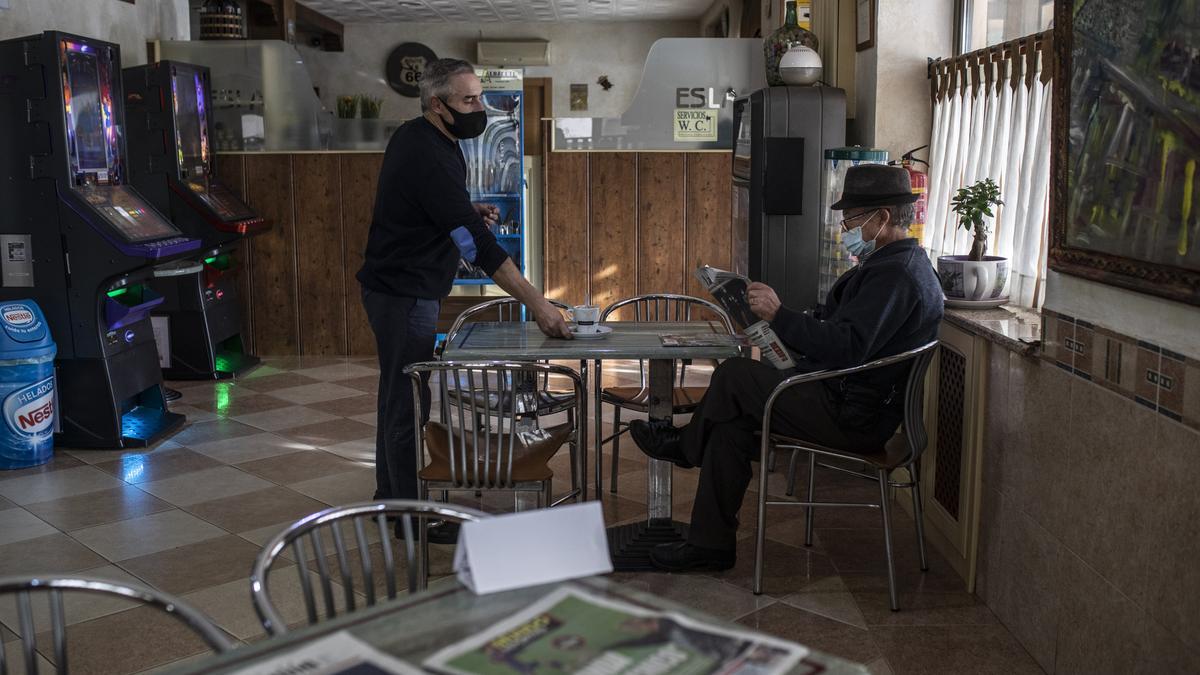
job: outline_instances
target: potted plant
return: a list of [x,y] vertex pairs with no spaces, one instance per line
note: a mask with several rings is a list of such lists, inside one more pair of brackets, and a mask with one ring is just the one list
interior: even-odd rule
[[994,216],[992,206],[1003,204],[999,186],[988,177],[959,190],[951,201],[951,210],[958,216],[960,226],[973,232],[974,238],[969,255],[945,255],[938,258],[938,272],[948,305],[975,306],[997,306],[1008,301],[1007,290],[1009,275],[1008,258],[986,255],[988,237],[990,230],[988,219]]

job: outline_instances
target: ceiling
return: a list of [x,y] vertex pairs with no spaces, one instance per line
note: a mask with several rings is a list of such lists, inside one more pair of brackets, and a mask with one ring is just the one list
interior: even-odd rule
[[459,22],[477,24],[492,22],[598,22],[602,21],[692,19],[698,18],[711,4],[711,0],[302,0],[302,4],[344,23],[387,21],[392,22]]

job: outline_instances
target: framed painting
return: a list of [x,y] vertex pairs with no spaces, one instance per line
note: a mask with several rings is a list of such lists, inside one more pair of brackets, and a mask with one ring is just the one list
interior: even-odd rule
[[871,48],[875,45],[876,29],[876,0],[856,0],[856,51],[863,51]]
[[1200,197],[1200,58],[1193,46],[1200,43],[1200,20],[1191,4],[1168,0],[1055,0],[1056,59],[1053,96],[1051,229],[1048,262],[1051,269],[1200,306],[1200,212],[1193,200]]

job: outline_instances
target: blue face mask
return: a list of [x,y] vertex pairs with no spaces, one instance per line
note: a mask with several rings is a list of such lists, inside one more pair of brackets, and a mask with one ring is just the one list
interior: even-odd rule
[[841,245],[847,250],[849,254],[861,260],[875,250],[875,240],[864,241],[862,237],[862,233],[868,223],[874,218],[878,211],[876,211],[860,226],[851,230],[842,233]]

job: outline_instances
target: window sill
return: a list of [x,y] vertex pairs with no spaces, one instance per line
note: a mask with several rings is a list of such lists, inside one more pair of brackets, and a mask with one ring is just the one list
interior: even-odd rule
[[991,342],[1026,356],[1032,356],[1037,353],[1042,339],[1042,316],[1040,312],[1028,308],[1006,305],[998,308],[988,309],[963,309],[946,307],[944,315],[945,320],[970,333],[981,336]]

